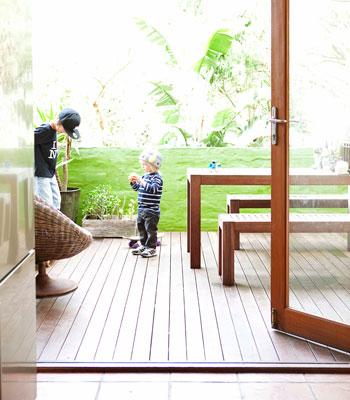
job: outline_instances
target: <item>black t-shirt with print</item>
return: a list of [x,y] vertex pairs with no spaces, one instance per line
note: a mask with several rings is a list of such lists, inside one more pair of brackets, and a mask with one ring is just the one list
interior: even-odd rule
[[34,130],[35,158],[35,176],[40,177],[47,177],[51,178],[54,176],[55,172],[56,165],[58,152],[57,147],[57,132],[51,127],[50,123],[46,123],[41,125]]

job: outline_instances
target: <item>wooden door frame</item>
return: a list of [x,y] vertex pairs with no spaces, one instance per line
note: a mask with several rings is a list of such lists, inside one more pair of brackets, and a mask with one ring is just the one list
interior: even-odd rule
[[[271,305],[272,327],[280,330],[343,350],[350,351],[350,326],[325,319],[289,308],[289,244],[288,221],[289,212],[288,203],[289,177],[289,135],[288,124],[278,124],[278,140],[277,145],[271,145],[272,179],[271,201],[272,207],[271,245]],[[272,88],[271,97],[272,105],[278,108],[278,118],[289,120],[289,0],[271,0],[271,22],[272,26],[271,45],[271,82]]]
[[[277,145],[271,145],[271,169],[272,173],[271,196],[272,217],[271,232],[271,315],[273,315],[272,326],[278,329],[283,326],[283,320],[284,310],[288,305],[287,286],[288,288],[288,227],[286,223],[288,215],[288,204],[287,200],[288,186],[288,159],[289,149],[287,124],[278,124],[278,140]],[[288,77],[289,62],[288,51],[288,0],[272,0],[271,3],[271,84],[271,105],[277,107],[278,113],[278,118],[288,119],[289,82]],[[279,21],[278,25],[273,21]]]

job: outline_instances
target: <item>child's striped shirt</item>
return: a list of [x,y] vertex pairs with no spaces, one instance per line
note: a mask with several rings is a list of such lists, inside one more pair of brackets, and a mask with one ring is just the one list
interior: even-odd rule
[[138,205],[139,209],[149,209],[157,213],[161,212],[160,211],[160,202],[162,194],[163,186],[163,181],[161,175],[157,172],[146,174],[141,178],[147,183],[144,187],[139,183],[130,184],[135,191],[138,191]]

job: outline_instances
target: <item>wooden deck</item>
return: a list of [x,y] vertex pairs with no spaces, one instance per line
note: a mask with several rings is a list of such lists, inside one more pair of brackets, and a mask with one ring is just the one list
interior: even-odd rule
[[[38,300],[37,305],[38,326],[37,331],[37,353],[39,361],[77,361],[81,362],[106,361],[162,362],[167,361],[196,362],[200,361],[329,363],[350,362],[350,355],[286,335],[271,329],[269,292],[270,280],[270,247],[268,234],[241,234],[242,250],[236,252],[236,286],[224,288],[217,273],[217,233],[202,233],[202,270],[191,270],[189,266],[189,256],[186,250],[186,233],[166,233],[163,238],[159,257],[149,259],[133,256],[127,246],[127,240],[117,239],[98,239],[83,253],[70,259],[57,262],[49,273],[71,278],[80,283],[76,292],[62,297]],[[345,251],[345,237],[333,234],[331,242],[328,235],[313,235],[299,234],[293,236],[293,247],[291,269],[291,304],[296,308],[350,323],[350,253]],[[325,263],[330,267],[326,269],[321,266]]]

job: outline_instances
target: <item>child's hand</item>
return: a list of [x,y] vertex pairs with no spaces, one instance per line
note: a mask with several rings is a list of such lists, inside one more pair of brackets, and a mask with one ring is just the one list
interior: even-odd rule
[[138,182],[139,178],[139,176],[135,173],[133,173],[129,175],[129,181],[134,184],[134,183]]

